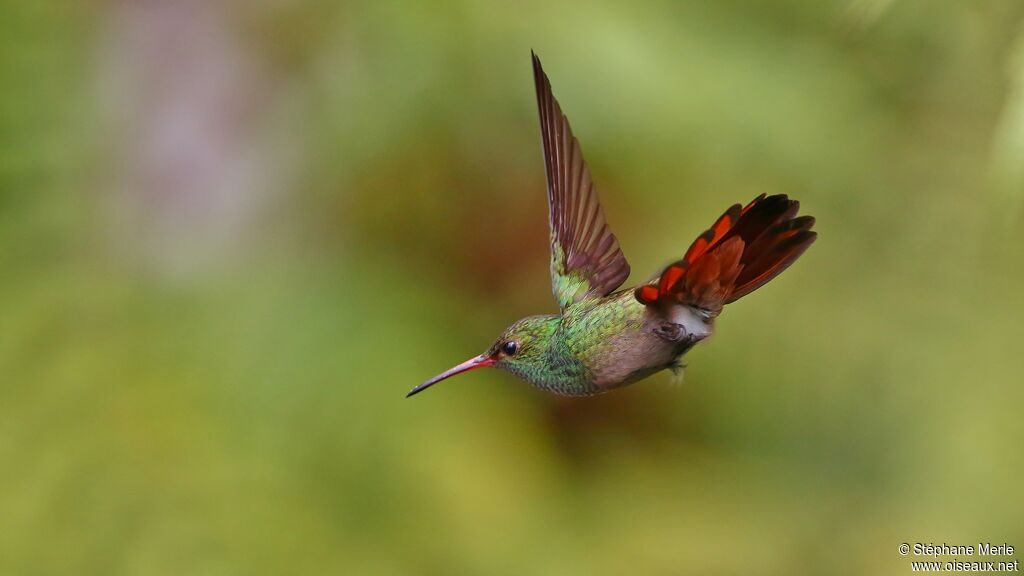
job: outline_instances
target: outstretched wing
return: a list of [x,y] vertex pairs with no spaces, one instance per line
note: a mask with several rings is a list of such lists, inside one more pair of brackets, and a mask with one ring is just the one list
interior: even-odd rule
[[552,256],[551,265],[553,292],[562,309],[571,304],[585,298],[606,296],[620,286],[629,275],[630,268],[613,234],[607,224],[597,194],[577,140],[552,93],[550,84],[537,56],[533,53],[533,68],[538,104],[547,183]]

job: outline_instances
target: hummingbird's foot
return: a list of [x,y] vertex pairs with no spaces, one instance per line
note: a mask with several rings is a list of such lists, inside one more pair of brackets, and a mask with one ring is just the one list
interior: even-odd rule
[[677,343],[683,342],[690,336],[683,325],[672,322],[664,322],[654,328],[653,332],[662,338],[670,342]]
[[684,351],[688,350],[706,336],[688,332],[684,325],[672,322],[664,322],[652,330],[655,334],[669,342],[676,344]]
[[686,366],[678,358],[673,362],[668,367],[672,374],[670,381],[670,384],[674,386],[682,386],[684,379],[684,373]]

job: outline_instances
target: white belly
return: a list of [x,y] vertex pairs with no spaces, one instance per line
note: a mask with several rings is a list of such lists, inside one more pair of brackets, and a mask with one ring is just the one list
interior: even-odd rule
[[688,333],[702,339],[712,333],[712,326],[708,323],[706,317],[691,307],[682,305],[675,305],[669,311],[669,316],[672,322],[683,326]]

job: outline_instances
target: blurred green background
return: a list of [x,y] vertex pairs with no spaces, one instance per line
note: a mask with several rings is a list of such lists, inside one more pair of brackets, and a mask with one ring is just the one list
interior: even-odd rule
[[[1015,0],[511,2],[209,2],[1,0],[0,44],[0,574],[264,574],[902,574],[910,571],[899,542],[1024,544],[1022,343],[1024,303],[1024,4]],[[553,398],[499,371],[475,371],[406,401],[411,386],[483,350],[513,319],[556,310],[549,286],[544,183],[529,56],[537,50],[588,157],[607,212],[639,282],[675,257],[730,204],[764,193],[789,193],[818,219],[819,240],[800,262],[767,287],[727,309],[712,343],[694,350],[681,388],[663,374],[613,394],[589,399]]]

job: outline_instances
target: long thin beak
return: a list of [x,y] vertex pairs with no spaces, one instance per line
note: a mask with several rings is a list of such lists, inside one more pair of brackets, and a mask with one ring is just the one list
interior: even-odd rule
[[406,396],[408,398],[443,380],[458,374],[478,368],[492,366],[495,362],[494,358],[484,355],[480,355],[458,365],[434,377],[411,390]]

